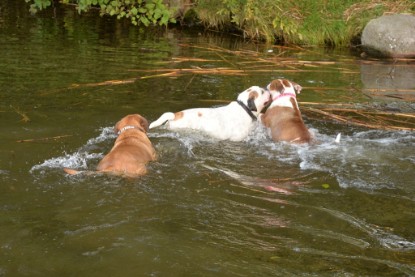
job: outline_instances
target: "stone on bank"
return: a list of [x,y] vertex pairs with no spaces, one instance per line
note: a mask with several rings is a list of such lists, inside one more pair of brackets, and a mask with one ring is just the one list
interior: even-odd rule
[[407,14],[397,14],[393,15],[387,15],[371,20],[364,28],[361,39],[363,48],[367,51],[369,55],[373,55],[397,58],[406,58],[415,57],[415,16]]

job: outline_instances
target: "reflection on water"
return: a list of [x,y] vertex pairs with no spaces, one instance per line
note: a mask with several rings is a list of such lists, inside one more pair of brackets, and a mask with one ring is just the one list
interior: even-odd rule
[[[274,78],[285,77],[302,84],[305,88],[299,96],[300,108],[310,102],[370,105],[373,100],[361,93],[372,86],[363,62],[343,51],[326,52],[318,49],[275,48],[272,53],[264,46],[212,35],[194,35],[173,30],[159,33],[151,33],[91,15],[79,17],[70,9],[56,9],[54,14],[44,13],[33,17],[28,15],[23,4],[9,0],[0,2],[0,39],[5,42],[0,67],[0,156],[0,276],[35,275],[188,276],[275,276],[312,275],[390,276],[415,275],[414,197],[415,137],[413,132],[373,130],[332,121],[304,118],[317,139],[314,144],[301,146],[271,142],[266,130],[261,125],[243,142],[218,141],[191,131],[172,132],[162,127],[148,133],[158,153],[158,160],[149,165],[149,174],[139,179],[125,179],[103,174],[76,176],[64,175],[63,167],[93,170],[99,161],[111,148],[115,139],[113,124],[127,114],[139,112],[152,121],[165,111],[175,111],[187,108],[217,106],[233,100],[240,91],[252,85],[264,85]],[[196,72],[189,69],[212,69],[221,67],[233,70],[237,75],[214,74],[210,71]],[[396,90],[413,92],[413,87],[395,79]],[[340,144],[334,141],[338,133],[342,133]],[[181,67],[186,70],[174,75]]]
[[413,97],[413,90],[415,87],[415,67],[413,62],[381,62],[367,61],[362,63],[361,68],[361,75],[364,88],[371,89],[374,91],[378,91],[382,93],[386,93],[393,94],[391,93],[407,95]]

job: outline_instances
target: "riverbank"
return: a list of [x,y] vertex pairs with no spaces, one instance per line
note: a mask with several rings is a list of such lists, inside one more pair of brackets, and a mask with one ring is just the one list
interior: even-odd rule
[[359,43],[362,30],[368,21],[384,14],[403,13],[415,13],[415,2],[411,0],[398,1],[390,0],[375,1],[371,0],[362,1],[358,0],[338,1],[331,0],[301,1],[277,1],[273,0],[255,1],[245,1],[245,5],[239,0],[228,1],[216,0],[199,0],[194,7],[195,12],[203,25],[209,28],[224,29],[238,32],[246,38],[260,40],[272,43],[281,44],[312,45],[337,46],[345,46]]
[[415,2],[411,0],[398,1],[394,0],[348,0],[344,1],[328,0],[309,1],[305,0],[289,1],[267,0],[260,1],[250,0],[160,0],[133,1],[125,0],[89,0],[85,1],[75,0],[25,0],[30,4],[30,10],[34,12],[44,9],[57,3],[73,4],[80,13],[93,8],[99,9],[101,15],[115,16],[119,19],[125,19],[130,20],[132,24],[145,26],[156,25],[180,24],[192,27],[201,26],[205,28],[228,33],[237,34],[247,39],[282,45],[284,44],[324,46],[347,46],[353,44],[360,44],[360,37],[363,30],[368,21],[385,14],[406,13],[415,14]]

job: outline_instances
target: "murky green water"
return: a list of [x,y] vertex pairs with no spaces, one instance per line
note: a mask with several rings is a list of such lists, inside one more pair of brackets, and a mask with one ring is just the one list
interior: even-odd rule
[[[413,98],[415,86],[409,81],[415,70],[413,63],[395,64],[363,61],[345,51],[274,48],[239,41],[233,38],[177,31],[146,31],[92,15],[79,17],[71,9],[58,9],[32,17],[22,3],[9,0],[0,2],[0,239],[0,276],[287,276],[291,275],[356,276],[415,276],[415,137],[412,131],[387,131],[350,125],[305,112],[307,122],[319,143],[308,146],[294,146],[272,143],[261,125],[243,142],[218,142],[199,134],[156,129],[149,134],[159,156],[158,162],[150,164],[150,174],[135,181],[103,175],[70,177],[63,173],[62,167],[92,169],[111,147],[115,138],[111,127],[124,115],[138,112],[153,121],[163,112],[195,107],[210,107],[234,100],[237,94],[251,85],[264,86],[274,78],[285,77],[304,85],[299,104],[306,111],[308,102],[381,107],[413,111],[413,102],[383,97],[398,91],[408,99]],[[340,144],[332,143],[338,132],[344,134]],[[225,66],[231,75],[211,71]]]

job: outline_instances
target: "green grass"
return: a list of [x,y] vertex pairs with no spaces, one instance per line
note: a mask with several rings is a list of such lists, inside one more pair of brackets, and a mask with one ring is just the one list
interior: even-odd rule
[[202,23],[211,28],[223,29],[231,26],[235,28],[247,38],[290,44],[309,45],[320,45],[343,46],[348,45],[354,38],[359,37],[365,25],[369,20],[386,13],[415,13],[415,1],[411,0],[363,0],[318,0],[314,1],[304,0],[264,0],[260,1],[254,0],[197,0],[195,9]]

